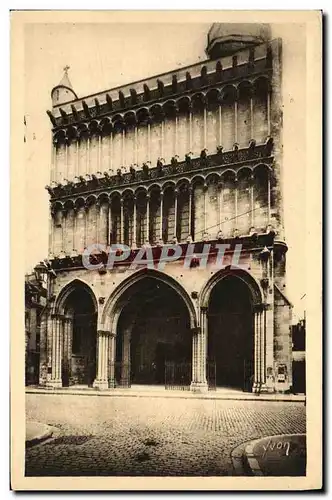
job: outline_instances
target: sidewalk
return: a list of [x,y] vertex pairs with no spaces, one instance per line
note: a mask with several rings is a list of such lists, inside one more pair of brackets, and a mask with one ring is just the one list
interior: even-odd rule
[[260,394],[248,393],[238,390],[226,388],[218,388],[216,390],[205,393],[195,393],[188,390],[167,390],[162,386],[143,386],[135,385],[130,388],[119,388],[104,390],[99,390],[94,388],[90,388],[86,386],[74,386],[56,389],[34,386],[26,387],[26,393],[45,394],[80,395],[88,395],[108,397],[127,397],[170,398],[193,399],[224,400],[272,401],[295,402],[305,402],[305,395],[282,394],[270,393],[264,393]]
[[29,447],[37,444],[49,438],[53,435],[54,429],[48,425],[37,422],[28,421],[26,424],[26,446]]
[[281,435],[269,436],[244,443],[233,450],[232,457],[234,468],[237,475],[272,476],[305,476],[306,472],[306,434],[283,434]]

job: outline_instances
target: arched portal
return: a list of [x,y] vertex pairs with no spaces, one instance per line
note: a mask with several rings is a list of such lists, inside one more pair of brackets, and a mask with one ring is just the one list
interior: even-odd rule
[[59,297],[56,309],[62,320],[62,386],[81,384],[92,386],[93,382],[96,377],[96,343],[97,321],[97,305],[93,293],[88,286],[78,280],[76,280],[64,289]]
[[235,275],[228,274],[217,282],[211,290],[207,311],[208,329],[208,359],[216,364],[216,385],[223,387],[231,387],[251,391],[253,382],[254,366],[254,325],[253,298],[249,287],[246,282]]
[[179,293],[172,287],[163,281],[148,275],[130,285],[122,295],[120,301],[121,305],[116,328],[116,344],[115,361],[118,368],[115,372],[115,382],[120,383],[119,378],[130,376],[130,384],[164,384],[166,363],[186,365],[189,385],[191,373],[192,345],[190,317],[187,305]]

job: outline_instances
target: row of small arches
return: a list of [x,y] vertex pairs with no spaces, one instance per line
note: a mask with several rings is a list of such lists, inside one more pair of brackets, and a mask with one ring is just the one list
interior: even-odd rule
[[160,122],[166,117],[172,118],[181,113],[188,114],[190,110],[200,112],[205,108],[212,110],[221,105],[228,105],[237,102],[250,104],[248,100],[257,98],[259,102],[266,100],[271,88],[269,80],[265,77],[260,76],[253,81],[245,80],[238,84],[228,84],[221,88],[214,88],[210,89],[206,92],[200,91],[191,96],[187,95],[174,99],[170,99],[163,103],[156,103],[148,107],[144,106],[136,110],[131,110],[124,113],[117,113],[110,117],[105,117],[99,120],[95,118],[87,123],[82,123],[76,126],[74,125],[56,131],[53,137],[54,143],[66,140],[73,140],[81,136],[94,135],[108,135],[111,131],[119,132],[124,128],[133,127],[140,124],[146,124],[150,122]]
[[228,169],[221,174],[216,173],[212,173],[206,176],[198,175],[192,179],[184,178],[179,179],[177,182],[168,180],[163,183],[155,183],[148,187],[142,186],[138,186],[136,189],[128,188],[122,191],[114,190],[111,193],[103,192],[97,195],[91,194],[87,196],[79,196],[75,200],[58,201],[52,204],[53,211],[74,208],[78,208],[82,206],[88,206],[108,201],[113,198],[125,199],[129,197],[138,197],[142,195],[148,196],[157,191],[163,193],[168,189],[173,189],[176,193],[192,189],[198,184],[208,187],[209,184],[217,184],[220,188],[225,184],[234,184],[243,182],[254,183],[259,183],[262,179],[271,178],[271,168],[265,164],[259,164],[253,167],[242,167],[237,172],[232,169]]

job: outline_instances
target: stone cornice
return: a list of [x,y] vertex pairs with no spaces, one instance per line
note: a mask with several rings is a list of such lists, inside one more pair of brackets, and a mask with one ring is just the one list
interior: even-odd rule
[[[211,244],[209,256],[213,257],[218,251],[215,245],[230,245],[229,249],[225,250],[225,255],[233,252],[236,245],[241,244],[243,253],[259,254],[264,246],[279,254],[283,254],[287,252],[287,245],[283,242],[275,242],[275,233],[272,231],[267,233],[248,235],[234,238],[227,238],[216,240],[194,242],[194,253],[202,253],[205,244]],[[52,259],[52,267],[57,271],[74,270],[83,269],[82,259],[82,255],[78,255],[74,257],[67,256],[62,258],[56,258]],[[102,252],[98,254],[94,254],[92,263],[96,265],[100,263],[104,265],[96,271],[106,273],[106,266],[109,254],[108,252]],[[119,268],[128,267],[132,262],[140,249],[132,249],[128,258],[122,261],[114,261],[114,268]],[[157,264],[161,254],[162,246],[152,246],[153,261]],[[182,250],[182,256],[178,259],[180,260],[185,258],[188,243],[179,243]]]
[[183,161],[179,161],[173,158],[170,164],[164,165],[160,162],[156,167],[150,168],[147,166],[141,170],[130,169],[132,171],[122,174],[120,168],[116,175],[108,175],[105,171],[104,176],[98,177],[92,174],[88,179],[82,177],[78,178],[78,182],[69,182],[65,185],[58,184],[57,186],[45,186],[51,197],[52,204],[58,200],[67,199],[81,195],[97,194],[106,190],[114,190],[130,188],[131,186],[136,187],[142,185],[147,186],[151,183],[165,180],[175,178],[184,174],[188,177],[193,177],[201,172],[206,172],[218,168],[237,168],[244,164],[250,166],[261,159],[263,163],[270,164],[274,161],[271,155],[273,147],[273,142],[270,138],[265,144],[246,148],[223,152],[221,147],[218,153],[204,157],[203,153],[200,158],[188,158]]

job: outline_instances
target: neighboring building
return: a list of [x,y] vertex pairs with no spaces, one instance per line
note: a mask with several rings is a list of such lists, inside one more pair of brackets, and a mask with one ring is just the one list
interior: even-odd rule
[[293,377],[293,391],[297,393],[306,393],[306,364],[305,362],[306,358],[305,354],[306,332],[306,318],[302,319],[296,324],[292,326],[292,332],[293,350],[292,355],[293,361],[292,365]]
[[25,370],[26,384],[38,384],[39,380],[39,353],[40,331],[40,321],[42,311],[46,304],[46,289],[41,281],[37,278],[35,274],[27,274],[25,277]]
[[[218,386],[229,386],[252,391],[287,391],[292,384],[291,306],[285,296],[285,257],[287,249],[283,231],[281,113],[282,67],[281,39],[271,40],[269,26],[250,24],[218,24],[213,24],[208,34],[207,60],[191,66],[81,98],[73,90],[66,70],[62,81],[51,91],[53,107],[48,113],[53,126],[53,140],[50,194],[50,225],[49,258],[57,275],[50,283],[50,302],[41,327],[41,364],[40,383],[52,386],[88,384],[101,389],[129,383],[142,383],[190,386],[192,390],[201,391]],[[82,251],[95,242],[107,245],[123,242],[132,249],[131,254],[112,269],[87,270],[82,263]],[[157,263],[164,244],[180,242],[183,256],[194,241],[193,259],[186,269],[183,259],[167,263],[164,269],[130,269],[130,262],[142,247]],[[246,270],[230,267],[235,245],[242,243],[242,262],[247,264]],[[218,243],[229,244],[222,270],[214,266]],[[204,244],[212,244],[207,267],[199,263]],[[107,251],[95,256],[95,262],[107,262]]]

